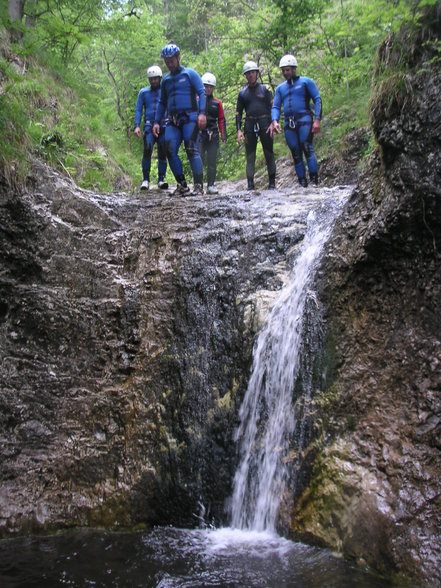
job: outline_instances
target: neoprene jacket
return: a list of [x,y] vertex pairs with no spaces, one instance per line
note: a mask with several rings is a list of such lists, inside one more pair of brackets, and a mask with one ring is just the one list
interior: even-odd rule
[[289,80],[285,81],[276,88],[275,96],[271,112],[272,120],[278,120],[279,122],[282,104],[284,113],[285,123],[286,125],[289,118],[294,117],[297,121],[303,117],[312,118],[312,107],[311,102],[313,103],[315,119],[321,119],[322,109],[322,104],[319,91],[315,83],[311,78],[302,76],[297,76]]
[[243,110],[245,109],[246,117],[252,119],[256,119],[267,116],[270,118],[272,98],[272,94],[266,87],[264,84],[257,84],[254,86],[246,86],[238,95],[236,110],[236,130],[241,130]]
[[[135,118],[134,122],[135,128],[142,125],[141,124],[142,117],[144,109],[144,127],[148,126],[153,124],[156,118],[156,113],[157,111],[160,93],[160,88],[154,89],[150,86],[148,86],[141,89],[138,95],[135,110]],[[164,116],[161,120],[161,126],[164,122]]]
[[195,70],[181,66],[179,70],[176,74],[169,73],[163,79],[161,83],[161,89],[158,107],[156,115],[155,122],[159,122],[163,117],[166,110],[169,117],[171,117],[185,113],[196,112],[204,114],[206,105],[205,88],[200,77]]
[[223,106],[220,100],[212,96],[208,96],[206,101],[206,105],[207,125],[206,127],[207,131],[213,131],[217,133],[217,129],[219,128],[220,134],[222,141],[226,141],[226,124]]

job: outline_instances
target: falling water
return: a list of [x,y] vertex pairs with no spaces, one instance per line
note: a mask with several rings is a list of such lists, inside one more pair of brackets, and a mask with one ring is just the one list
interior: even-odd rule
[[304,439],[304,412],[295,405],[294,391],[301,375],[302,382],[303,406],[307,406],[311,393],[311,383],[305,386],[305,375],[300,374],[305,312],[308,300],[314,299],[311,283],[325,244],[329,237],[334,223],[346,200],[346,193],[336,197],[335,192],[308,215],[307,229],[301,250],[298,255],[289,281],[268,316],[255,344],[252,369],[248,386],[240,411],[240,425],[236,432],[236,440],[239,444],[240,462],[235,475],[231,503],[232,527],[260,531],[275,531],[276,521],[288,471],[289,452],[289,442],[295,436],[297,440],[297,451],[301,452]]

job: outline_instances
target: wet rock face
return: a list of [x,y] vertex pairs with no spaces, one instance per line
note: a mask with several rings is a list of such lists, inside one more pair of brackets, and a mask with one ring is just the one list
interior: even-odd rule
[[158,192],[138,195],[98,195],[80,190],[54,172],[36,163],[33,184],[24,194],[16,194],[1,185],[0,359],[2,376],[0,402],[0,529],[2,533],[77,525],[155,523],[198,524],[198,517],[221,520],[235,462],[235,445],[231,437],[249,369],[253,337],[275,293],[280,289],[305,230],[306,215],[318,196],[312,192],[300,199],[290,191],[249,196],[234,186],[224,186],[219,197],[177,199]]
[[292,526],[297,536],[333,546],[384,571],[427,579],[438,585],[441,581],[441,459],[441,187],[440,141],[441,111],[439,104],[441,81],[439,66],[435,67],[428,40],[439,39],[439,3],[412,44],[405,42],[408,37],[389,40],[381,50],[383,67],[392,67],[397,43],[410,65],[405,81],[413,90],[402,103],[375,108],[374,130],[380,149],[342,216],[325,260],[320,284],[328,328],[328,361],[334,372],[334,382],[317,404],[317,434],[322,436],[322,450],[316,459],[311,482],[298,503]]

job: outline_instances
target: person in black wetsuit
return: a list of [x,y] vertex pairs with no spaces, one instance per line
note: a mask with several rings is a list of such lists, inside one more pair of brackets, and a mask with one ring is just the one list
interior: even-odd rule
[[[269,180],[268,189],[275,189],[276,166],[273,149],[273,138],[267,130],[271,123],[271,117],[272,95],[265,85],[257,82],[259,68],[255,62],[247,61],[242,69],[247,81],[247,85],[238,95],[236,111],[236,119],[237,139],[239,146],[245,139],[246,159],[246,172],[249,190],[254,190],[254,178],[257,141],[259,137],[262,146],[267,168]],[[243,133],[241,129],[243,110],[246,114]]]
[[217,194],[218,192],[214,185],[216,177],[217,157],[219,146],[219,134],[223,143],[227,141],[226,128],[226,124],[223,106],[221,101],[213,96],[213,91],[216,84],[216,78],[212,73],[208,72],[201,77],[205,87],[207,126],[200,133],[199,148],[203,162],[207,167],[207,194]]

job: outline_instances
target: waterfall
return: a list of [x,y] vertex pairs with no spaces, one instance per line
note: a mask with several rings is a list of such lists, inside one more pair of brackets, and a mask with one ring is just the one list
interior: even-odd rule
[[[340,193],[340,197],[334,193],[308,214],[306,232],[301,249],[297,257],[289,280],[269,314],[254,346],[251,374],[247,390],[239,413],[240,421],[235,438],[238,443],[240,460],[234,479],[231,503],[231,523],[234,528],[274,532],[279,511],[280,501],[288,474],[290,439],[296,438],[298,453],[302,450],[304,431],[304,414],[311,396],[312,374],[300,374],[301,357],[304,341],[304,318],[308,300],[314,300],[314,293],[309,289],[325,244],[329,238],[334,222],[346,201],[347,193]],[[302,402],[296,404],[295,391],[298,387],[302,389]]]

